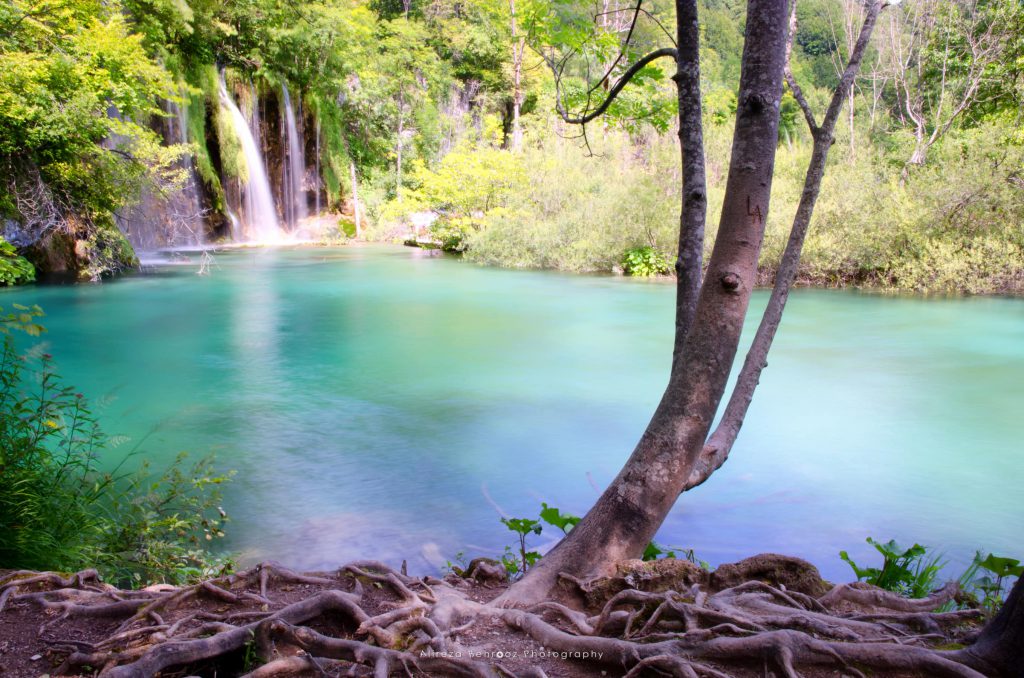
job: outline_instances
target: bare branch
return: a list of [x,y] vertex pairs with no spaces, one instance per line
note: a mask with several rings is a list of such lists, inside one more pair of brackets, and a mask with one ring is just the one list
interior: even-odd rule
[[797,3],[793,0],[789,26],[789,33],[786,46],[786,59],[784,73],[787,84],[802,111],[813,136],[817,133],[818,127],[814,114],[801,88],[797,82],[792,72],[792,51],[793,43],[797,29],[797,15],[796,11]]

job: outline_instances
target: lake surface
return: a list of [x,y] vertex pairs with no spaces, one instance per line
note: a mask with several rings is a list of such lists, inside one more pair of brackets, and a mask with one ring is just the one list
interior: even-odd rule
[[[486,268],[401,247],[366,246],[335,249],[248,250],[219,254],[209,276],[196,276],[197,266],[170,266],[101,285],[45,286],[0,292],[0,305],[39,303],[47,313],[45,339],[65,380],[94,400],[107,433],[131,435],[157,467],[171,462],[179,451],[216,454],[220,467],[238,470],[224,501],[230,516],[228,543],[247,562],[270,557],[302,568],[330,567],[361,556],[408,563],[412,572],[431,572],[457,553],[495,555],[515,537],[499,523],[499,510],[516,517],[535,517],[541,501],[581,515],[629,455],[663,390],[670,361],[674,285],[634,280]],[[802,289],[793,294],[750,414],[729,462],[707,483],[682,498],[658,535],[660,543],[691,548],[714,565],[768,550],[807,557],[830,578],[852,579],[837,551],[873,562],[866,536],[933,545],[959,566],[979,547],[1021,559],[1020,527],[1024,518],[1024,301],[992,298],[933,300]],[[751,311],[760,311],[768,294],[757,293]]]

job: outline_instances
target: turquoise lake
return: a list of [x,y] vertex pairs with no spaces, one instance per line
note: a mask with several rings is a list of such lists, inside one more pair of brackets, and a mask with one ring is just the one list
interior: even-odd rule
[[[364,246],[329,249],[239,250],[218,255],[209,275],[196,275],[197,265],[173,265],[100,285],[40,286],[0,292],[0,305],[40,304],[47,313],[45,341],[66,381],[92,398],[107,433],[130,435],[157,467],[171,462],[179,451],[217,454],[219,468],[237,470],[223,502],[232,520],[226,542],[246,562],[272,558],[305,569],[327,568],[362,556],[409,563],[410,572],[433,572],[456,554],[496,555],[515,538],[499,522],[499,513],[534,518],[542,502],[582,514],[627,458],[661,395],[670,362],[674,286],[660,282],[486,268],[402,247]],[[707,484],[682,497],[657,537],[662,544],[691,548],[714,565],[768,550],[806,557],[834,579],[853,578],[837,552],[875,564],[866,536],[934,546],[958,568],[979,548],[1023,559],[1020,529],[1024,516],[1024,301],[998,298],[927,299],[801,289],[793,294],[748,418],[730,460]],[[768,293],[757,292],[748,321],[749,339]],[[534,541],[541,547],[555,537],[547,531]]]

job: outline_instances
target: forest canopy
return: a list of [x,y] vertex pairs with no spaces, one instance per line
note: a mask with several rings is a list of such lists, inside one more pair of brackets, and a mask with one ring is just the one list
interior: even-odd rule
[[[633,60],[673,39],[674,4],[519,0],[390,0],[288,3],[277,0],[113,0],[13,0],[0,8],[0,142],[2,235],[45,272],[53,238],[84,243],[91,278],[135,265],[134,256],[118,230],[119,218],[144,199],[169,200],[195,173],[202,202],[201,228],[210,242],[229,237],[236,183],[247,178],[246,162],[220,102],[219,77],[244,106],[271,113],[282,108],[280,90],[287,87],[296,102],[318,209],[350,214],[357,191],[367,238],[402,239],[415,212],[435,214],[427,240],[479,262],[506,266],[660,273],[673,258],[677,207],[675,101],[670,60],[654,61],[642,69],[585,137],[559,119],[555,103],[576,112],[593,105]],[[1024,8],[1010,0],[961,1],[910,0],[888,10],[874,37],[849,103],[799,275],[805,284],[861,284],[931,292],[1020,293],[1024,281],[1022,106],[1024,99]],[[720,206],[742,45],[745,4],[731,0],[700,2],[703,109],[707,128],[710,224]],[[792,71],[812,104],[822,105],[849,53],[865,6],[855,0],[802,0],[798,5]],[[782,102],[776,191],[781,205],[795,205],[811,143],[798,106],[788,91]],[[781,208],[770,219],[761,277],[770,283],[791,215]],[[185,121],[180,135],[167,132],[177,115]]]

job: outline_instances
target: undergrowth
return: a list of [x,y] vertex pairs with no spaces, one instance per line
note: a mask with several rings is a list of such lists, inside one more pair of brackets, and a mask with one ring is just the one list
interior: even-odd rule
[[[944,566],[943,557],[927,547],[916,543],[908,548],[901,547],[893,539],[884,544],[869,537],[866,541],[883,556],[882,567],[861,567],[851,559],[846,551],[840,551],[840,558],[850,566],[859,580],[910,598],[925,598],[938,586],[938,577]],[[1024,574],[1024,565],[1015,559],[977,551],[972,561],[957,580],[961,593],[959,607],[977,607],[993,614],[1002,605],[1011,580]],[[947,606],[951,609],[957,604],[951,603]]]
[[223,537],[226,515],[220,507],[220,486],[228,477],[215,471],[210,457],[187,467],[184,454],[163,472],[154,472],[146,462],[128,471],[139,449],[115,455],[128,439],[105,436],[84,395],[62,383],[50,355],[34,349],[20,354],[10,331],[17,330],[35,336],[44,330],[36,321],[43,312],[37,307],[15,306],[14,312],[4,315],[0,309],[0,442],[0,568],[71,571],[94,567],[110,582],[123,588],[158,582],[181,584],[211,576],[231,566],[228,560],[214,554],[211,544]]

